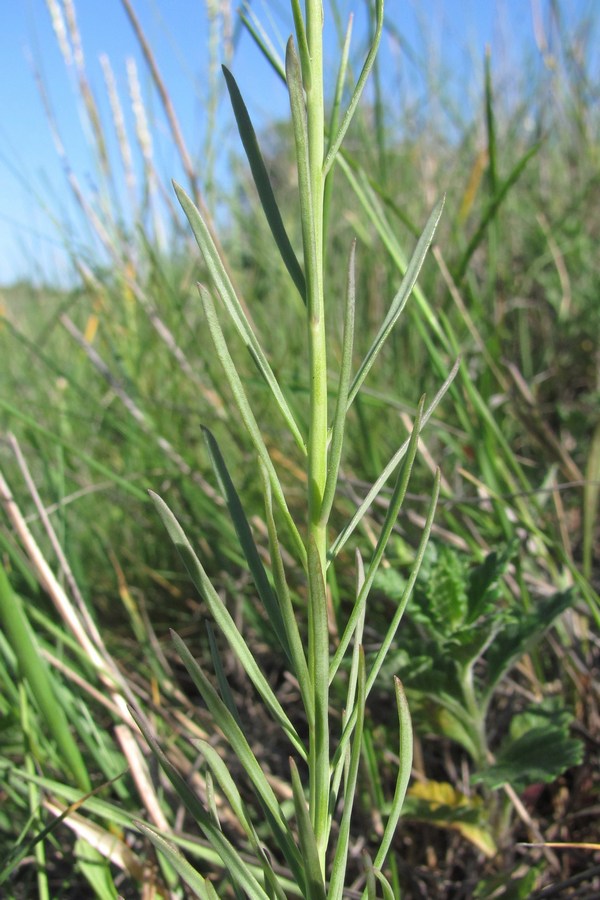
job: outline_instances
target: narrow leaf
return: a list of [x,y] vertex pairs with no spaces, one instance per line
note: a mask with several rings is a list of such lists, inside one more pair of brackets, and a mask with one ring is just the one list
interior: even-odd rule
[[304,257],[305,275],[307,283],[307,303],[311,314],[311,304],[318,295],[317,285],[318,277],[317,249],[315,240],[316,230],[315,226],[310,172],[308,130],[303,86],[300,66],[292,37],[290,38],[286,50],[286,72],[295,144],[297,165]]
[[249,114],[233,75],[226,67],[222,67],[241,139],[247,156],[263,210],[283,261],[302,299],[306,303],[306,287],[303,273],[286,231],[269,176]]
[[210,294],[203,286],[199,284],[199,291],[214,347],[234,396],[240,415],[260,460],[269,473],[273,495],[283,514],[300,559],[304,564],[306,555],[304,544],[288,508],[281,484],[264,442],[261,432],[249,403],[241,380],[227,346]]
[[218,480],[220,489],[225,500],[246,560],[259,596],[267,614],[274,634],[281,644],[290,662],[292,658],[279,605],[256,546],[252,532],[244,510],[216,440],[209,430],[203,426],[203,431],[212,465]]
[[179,201],[187,217],[199,247],[202,252],[212,280],[240,336],[248,348],[299,448],[306,453],[306,447],[303,437],[259,342],[253,331],[212,238],[210,232],[199,211],[190,198],[178,184],[173,182],[174,188]]
[[351,819],[354,806],[354,800],[359,766],[360,762],[366,699],[366,688],[364,652],[361,646],[359,653],[358,684],[358,692],[356,705],[354,710],[356,722],[354,729],[348,776],[345,787],[344,796],[344,805],[335,854],[332,866],[328,897],[332,900],[342,900],[344,890],[349,844]]
[[203,754],[213,774],[228,802],[238,822],[242,827],[261,865],[265,879],[267,891],[280,900],[286,900],[286,896],[281,887],[278,879],[265,853],[240,793],[227,765],[218,752],[209,742],[198,740],[193,742]]
[[293,726],[280,704],[224,604],[212,584],[179,523],[167,505],[157,494],[149,492],[170,538],[178,551],[191,578],[206,603],[213,618],[225,637],[269,711],[284,730],[292,743],[302,757],[306,759],[306,752]]
[[355,305],[355,259],[356,241],[352,242],[348,270],[342,353],[338,389],[333,423],[326,484],[324,492],[320,516],[321,524],[327,524],[335,496],[341,459],[345,426],[352,359],[354,335]]
[[376,57],[380,41],[383,26],[384,0],[376,0],[376,28],[374,38],[352,96],[338,133],[332,141],[323,166],[323,174],[327,175],[337,155],[353,117]]
[[393,299],[387,314],[352,383],[348,400],[348,407],[352,403],[386,340],[404,308],[414,287],[433,238],[443,210],[445,199],[444,197],[434,208],[418,241],[403,278],[399,289]]
[[[386,465],[381,474],[374,483],[348,524],[344,528],[333,543],[329,552],[329,558],[332,559],[338,554],[363,518],[386,482],[408,451],[410,441],[410,437],[402,445]],[[435,396],[432,402],[423,414],[421,429],[423,429],[446,393],[457,373],[460,365],[460,360],[456,360],[448,376]]]
[[326,894],[315,835],[306,803],[297,767],[294,760],[290,757],[290,764],[292,787],[295,812],[301,851],[304,864],[305,877],[304,882],[304,889],[307,900],[325,900]]
[[171,635],[177,650],[186,668],[209,710],[216,725],[223,733],[246,772],[260,801],[274,837],[297,878],[301,872],[301,859],[284,815],[273,791],[243,732],[229,711],[179,635],[171,630]]
[[292,660],[293,671],[297,678],[310,729],[314,726],[314,704],[313,689],[297,619],[286,578],[274,515],[269,477],[263,466],[259,462],[265,501],[265,513],[269,542],[269,546],[274,582]]
[[249,868],[232,845],[215,824],[199,799],[170,761],[154,737],[149,725],[137,711],[131,710],[132,715],[163,770],[173,785],[178,795],[212,846],[216,850],[234,882],[248,891],[250,896],[259,900],[268,900],[268,896],[261,887]]
[[413,735],[411,717],[405,693],[400,679],[395,677],[394,682],[398,712],[399,724],[399,768],[395,791],[381,843],[375,859],[374,865],[378,868],[382,868],[394,837],[402,809],[411,772],[413,755]]
[[330,684],[340,665],[353,634],[357,623],[364,610],[368,596],[405,497],[414,461],[418,448],[418,440],[422,425],[424,398],[421,399],[408,445],[407,457],[399,471],[393,493],[386,514],[384,522],[363,586],[352,611],[329,668],[329,678]]
[[329,641],[326,588],[318,550],[312,534],[309,539],[308,552],[309,598],[309,671],[314,691],[314,731],[311,736],[309,750],[309,767],[311,775],[310,805],[314,828],[319,846],[328,826],[328,810],[330,783],[329,736],[329,684],[328,677]]

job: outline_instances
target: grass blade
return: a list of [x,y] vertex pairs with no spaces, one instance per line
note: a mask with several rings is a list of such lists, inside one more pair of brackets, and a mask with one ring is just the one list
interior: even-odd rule
[[302,299],[306,304],[306,287],[303,273],[286,231],[273,190],[268,173],[249,114],[234,77],[227,67],[222,67],[240,135],[250,166],[254,182],[257,189],[262,207],[283,261]]
[[13,591],[3,565],[0,562],[0,618],[4,631],[17,658],[20,671],[27,682],[40,712],[46,722],[59,750],[62,759],[82,792],[87,793],[91,791],[91,784],[86,766],[78,746],[72,736],[67,719],[62,707],[57,700],[57,694],[54,689],[54,679],[44,659],[22,605],[20,597]]
[[200,900],[218,900],[218,895],[211,883],[200,874],[184,857],[177,847],[166,839],[153,828],[138,820],[134,820],[135,825],[151,842],[159,852],[164,856],[186,884]]
[[527,151],[514,167],[510,174],[500,186],[496,194],[485,209],[480,222],[467,247],[454,273],[454,281],[459,287],[465,275],[470,261],[481,241],[489,224],[493,219],[512,186],[516,183],[528,163],[538,152],[542,146],[542,142],[538,142]]

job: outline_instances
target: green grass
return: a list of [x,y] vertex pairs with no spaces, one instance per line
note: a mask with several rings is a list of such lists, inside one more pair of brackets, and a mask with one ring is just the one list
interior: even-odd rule
[[[111,266],[73,258],[79,285],[70,292],[22,285],[1,292],[0,465],[17,506],[3,493],[0,665],[1,891],[8,896],[139,896],[153,878],[162,895],[229,896],[392,897],[537,897],[549,884],[569,897],[571,874],[591,898],[598,889],[591,850],[540,850],[543,841],[593,842],[599,756],[592,735],[598,701],[591,689],[597,664],[598,433],[598,114],[574,65],[579,37],[560,30],[560,57],[554,70],[515,72],[510,101],[497,96],[494,60],[482,61],[480,115],[450,137],[433,118],[417,132],[408,107],[399,126],[380,91],[358,106],[327,185],[320,164],[350,102],[350,68],[340,45],[340,86],[331,115],[319,92],[319,3],[308,3],[306,31],[294,6],[298,56],[286,55],[294,119],[254,138],[233,73],[226,78],[245,149],[221,198],[230,214],[218,237],[194,176],[178,191],[190,228],[165,178],[172,248],[160,250],[150,230],[124,237],[118,209],[107,202],[90,226],[100,232]],[[412,285],[410,256],[417,247],[438,199],[447,194],[434,245]],[[102,157],[102,123],[86,96],[107,198],[120,178],[119,163]],[[431,500],[437,464],[442,467],[437,510]],[[301,123],[311,55],[306,131]],[[444,383],[447,391],[431,412],[428,407]],[[551,85],[555,103],[536,102]]]

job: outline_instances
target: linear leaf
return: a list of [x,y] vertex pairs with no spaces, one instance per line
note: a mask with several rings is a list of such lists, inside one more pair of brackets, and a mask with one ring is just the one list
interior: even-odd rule
[[131,709],[132,715],[139,727],[161,767],[173,785],[178,795],[213,847],[216,850],[235,883],[243,887],[254,900],[268,900],[268,896],[261,887],[249,868],[229,841],[215,824],[197,796],[190,788],[187,783],[170,761],[154,737],[149,725],[138,711]]
[[314,705],[313,690],[302,640],[298,626],[298,622],[287,583],[274,515],[270,483],[268,474],[259,461],[265,504],[265,512],[273,577],[292,659],[292,664],[299,686],[308,721],[310,727],[314,726]]
[[305,546],[287,506],[286,500],[279,479],[264,442],[261,432],[249,403],[241,380],[226,343],[210,294],[203,286],[199,284],[199,291],[214,347],[232,391],[237,406],[244,424],[260,460],[268,472],[274,497],[283,514],[300,559],[304,565],[306,556]]
[[182,879],[200,900],[218,900],[218,895],[211,883],[200,874],[184,857],[178,848],[167,840],[153,828],[138,820],[134,820],[135,825],[151,842],[160,853],[165,857]]
[[296,877],[299,877],[302,870],[301,858],[286,820],[273,791],[243,732],[229,711],[179,635],[171,630],[171,635],[177,650],[187,670],[208,708],[216,725],[223,733],[246,772],[260,801],[270,826],[272,833]]
[[365,662],[363,647],[359,651],[358,682],[358,691],[355,712],[356,723],[354,728],[353,739],[348,776],[346,781],[344,795],[344,805],[335,854],[332,866],[328,897],[332,900],[342,900],[343,895],[349,845],[351,817],[353,811],[356,786],[361,753],[366,697]]
[[302,299],[306,304],[306,287],[303,273],[286,231],[267,170],[249,114],[233,75],[226,67],[222,67],[240,135],[250,166],[254,182],[257,189],[262,207],[283,261]]
[[384,865],[386,857],[394,837],[402,809],[411,772],[413,753],[413,737],[411,717],[405,693],[401,681],[395,676],[394,681],[399,721],[399,768],[395,791],[381,843],[374,862],[375,867],[380,868]]
[[[439,493],[440,479],[440,474],[438,469],[436,476],[427,516],[422,532],[414,563],[408,580],[382,647],[377,656],[367,680],[366,690],[369,695],[385,657],[411,595],[423,561],[432,526]],[[334,771],[345,751],[356,721],[356,715],[354,711],[346,723],[332,763]]]
[[306,454],[306,445],[303,437],[259,342],[252,329],[209,231],[198,209],[180,185],[173,181],[174,188],[179,201],[187,217],[199,247],[202,252],[212,280],[240,336],[246,345],[271,392],[279,409],[291,432],[299,448]]
[[[407,453],[410,442],[410,437],[402,445],[389,461],[378,478],[374,483],[349,522],[340,533],[332,545],[329,552],[329,559],[333,559],[338,554],[366,513],[390,476]],[[448,376],[436,394],[428,408],[424,412],[420,429],[424,428],[455,378],[459,368],[460,360],[456,360]]]
[[356,242],[354,239],[351,248],[348,270],[342,353],[338,389],[333,423],[326,484],[321,508],[320,519],[322,524],[326,524],[329,518],[335,495],[342,452],[346,418],[354,336],[355,304],[355,258]]
[[293,745],[305,760],[307,754],[292,724],[280,704],[224,604],[216,591],[179,523],[165,502],[156,494],[149,492],[168,534],[177,549],[192,580],[206,603],[213,618],[225,637],[269,711],[288,736]]
[[218,480],[220,489],[225,500],[246,560],[261,601],[267,613],[273,632],[280,642],[289,661],[292,662],[292,658],[282,616],[278,602],[261,559],[246,515],[217,442],[210,430],[202,427],[212,465]]
[[290,764],[292,787],[295,812],[301,851],[304,863],[304,889],[307,900],[325,900],[326,896],[316,840],[297,767],[294,760],[290,757]]
[[303,85],[300,66],[293,40],[290,36],[286,49],[286,74],[289,94],[296,153],[304,258],[305,276],[307,283],[307,304],[312,315],[311,304],[318,295],[318,258],[315,235],[314,206],[312,198],[312,186],[310,169],[308,129]]
[[375,61],[383,27],[384,0],[376,0],[376,28],[374,38],[356,85],[348,107],[337,135],[332,141],[323,166],[323,174],[327,175],[338,153],[361,97],[365,84]]
[[340,665],[347,648],[350,642],[359,619],[363,614],[367,599],[406,494],[414,461],[418,448],[418,441],[422,426],[424,398],[421,398],[413,426],[407,449],[407,455],[403,465],[399,470],[395,485],[378,541],[363,584],[329,668],[329,682],[331,683]]
[[444,197],[434,208],[418,241],[403,278],[399,289],[393,299],[385,318],[352,383],[347,406],[351,405],[382,347],[403,310],[411,294],[431,243],[441,216],[445,201]]
[[237,821],[243,828],[249,841],[261,864],[266,882],[267,890],[271,889],[273,896],[281,900],[286,900],[286,896],[281,887],[277,877],[265,853],[240,793],[227,765],[222,759],[217,750],[208,742],[202,740],[198,740],[193,742],[203,754],[213,774],[231,807]]

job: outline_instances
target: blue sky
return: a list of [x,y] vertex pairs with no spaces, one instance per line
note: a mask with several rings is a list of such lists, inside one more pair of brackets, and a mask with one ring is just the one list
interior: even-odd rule
[[[66,265],[58,222],[69,221],[76,230],[76,212],[53,141],[36,80],[39,75],[45,87],[71,167],[83,186],[93,187],[94,179],[89,130],[83,127],[73,68],[67,69],[53,30],[46,0],[12,0],[4,4],[0,52],[0,285],[22,277],[45,279],[63,278]],[[467,116],[480,93],[482,60],[485,46],[490,45],[496,71],[506,74],[523,54],[539,58],[534,27],[534,10],[540,10],[540,22],[547,22],[548,0],[387,0],[386,11],[414,58],[414,62],[392,41],[383,46],[382,65],[391,74],[401,72],[406,90],[424,91],[422,72],[442,62],[473,90],[460,99]],[[150,42],[178,114],[189,147],[199,158],[202,152],[208,95],[207,48],[208,26],[204,0],[133,0],[133,5]],[[111,121],[99,56],[107,54],[115,75],[131,140],[133,128],[126,78],[126,58],[136,60],[148,109],[157,111],[157,162],[162,172],[180,177],[179,163],[161,119],[136,40],[119,0],[75,0],[78,25],[81,33],[87,74],[105,122]],[[283,88],[278,86],[246,33],[242,33],[232,67],[257,126],[287,114],[287,100]],[[259,19],[268,24],[275,43],[286,40],[290,30],[287,0],[253,0],[252,8]],[[355,43],[358,51],[363,44],[365,0],[339,0],[343,13],[356,12]],[[597,0],[561,0],[567,23],[576,21],[593,9]],[[226,113],[219,113],[218,123],[226,148],[222,151],[217,172],[223,177],[233,135],[225,129]],[[327,32],[327,46],[334,59],[335,34],[332,28]]]

